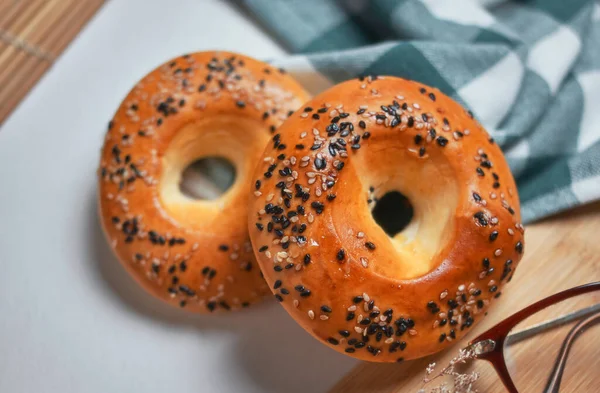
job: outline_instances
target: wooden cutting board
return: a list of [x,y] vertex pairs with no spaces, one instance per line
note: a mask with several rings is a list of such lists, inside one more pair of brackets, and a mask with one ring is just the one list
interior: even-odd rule
[[104,0],[0,0],[0,125],[47,70],[104,2]]
[[[466,346],[468,341],[515,312],[532,303],[554,293],[582,284],[600,280],[600,203],[596,202],[544,220],[526,227],[525,242],[525,254],[512,281],[506,287],[501,298],[491,310],[488,316],[465,338],[453,347],[440,354],[400,364],[380,364],[363,362],[355,368],[332,389],[330,393],[386,393],[399,392],[416,393],[421,387],[427,365],[433,362],[443,366],[448,364],[449,360],[457,354],[459,348]],[[483,375],[475,385],[480,392],[504,392],[500,380],[487,362],[477,361],[474,368]]]

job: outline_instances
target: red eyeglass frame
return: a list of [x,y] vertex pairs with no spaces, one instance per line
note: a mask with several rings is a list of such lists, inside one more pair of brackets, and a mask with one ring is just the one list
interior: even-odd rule
[[[535,313],[545,308],[553,305],[567,299],[587,293],[600,291],[600,282],[595,282],[579,286],[557,293],[539,301],[525,308],[504,320],[495,326],[469,342],[469,347],[481,343],[487,345],[486,350],[476,355],[477,359],[485,360],[491,363],[509,393],[519,393],[509,373],[504,356],[504,343],[510,332],[516,325]],[[489,340],[493,341],[492,345],[484,343]]]

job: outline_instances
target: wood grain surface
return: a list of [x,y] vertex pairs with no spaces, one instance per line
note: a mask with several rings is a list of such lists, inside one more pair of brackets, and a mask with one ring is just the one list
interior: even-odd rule
[[0,125],[47,70],[104,2],[104,0],[0,0]]
[[[391,364],[361,363],[332,388],[331,393],[380,393],[405,392],[416,393],[421,387],[427,365],[434,362],[443,367],[458,353],[459,348],[466,346],[468,341],[515,312],[536,301],[562,290],[578,285],[600,280],[600,203],[596,202],[544,220],[526,227],[525,255],[511,283],[507,285],[501,298],[490,311],[488,316],[467,337],[445,352],[425,358],[400,364]],[[475,385],[479,392],[501,393],[506,391],[491,366],[484,361],[476,361],[470,369],[481,373],[481,378]],[[518,359],[524,369],[543,366],[539,360],[545,358],[535,351],[529,351]],[[537,387],[544,384],[543,378],[529,382]],[[577,392],[588,392],[588,388],[581,388]],[[532,388],[528,392],[538,391]]]

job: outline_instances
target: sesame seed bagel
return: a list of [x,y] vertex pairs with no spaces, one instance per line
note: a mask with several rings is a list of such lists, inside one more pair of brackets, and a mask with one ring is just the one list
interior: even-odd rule
[[[262,298],[269,292],[254,259],[246,225],[252,172],[270,136],[284,119],[308,99],[308,95],[299,84],[281,70],[246,56],[223,52],[200,52],[173,59],[149,73],[132,89],[120,106],[109,126],[101,156],[99,174],[99,207],[102,224],[113,250],[127,270],[147,291],[173,305],[197,312],[240,309]],[[201,157],[224,157],[234,165],[236,173],[235,183],[223,194],[215,200],[195,200],[183,194],[179,188],[184,168]]]
[[[421,357],[441,350],[465,334],[480,320],[511,278],[523,252],[523,228],[520,223],[519,202],[514,180],[500,149],[468,111],[436,89],[415,82],[393,77],[371,77],[342,83],[315,97],[286,121],[272,138],[255,173],[255,192],[250,201],[249,230],[256,256],[266,280],[285,309],[313,336],[340,352],[368,361],[392,362]],[[414,215],[407,227],[390,238],[374,220],[371,211],[379,198],[393,190],[404,194],[413,205]]]

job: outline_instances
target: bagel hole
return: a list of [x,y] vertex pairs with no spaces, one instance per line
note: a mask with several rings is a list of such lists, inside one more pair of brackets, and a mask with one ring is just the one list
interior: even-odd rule
[[188,197],[197,200],[213,200],[218,198],[222,195],[233,185],[236,175],[235,166],[228,160],[221,157],[204,157],[193,162],[184,169],[179,186],[181,192]]
[[407,227],[410,223],[414,215],[414,210],[412,204],[406,196],[397,191],[390,191],[378,199],[372,211],[372,215],[375,221],[384,231],[388,236],[393,237]]

